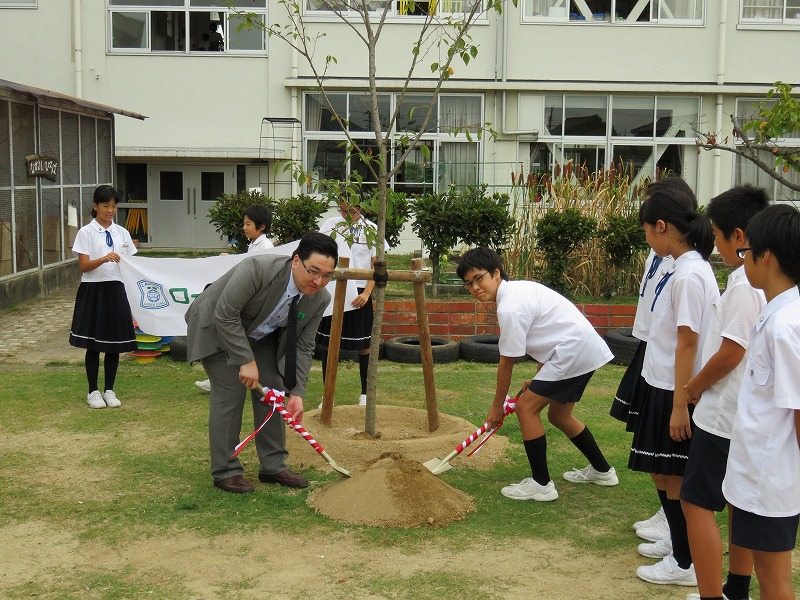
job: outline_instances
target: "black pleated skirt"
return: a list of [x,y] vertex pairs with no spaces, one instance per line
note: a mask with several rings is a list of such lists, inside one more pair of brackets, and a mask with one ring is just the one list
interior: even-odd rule
[[634,421],[638,418],[642,401],[648,390],[649,386],[641,375],[647,343],[640,341],[632,359],[621,380],[610,410],[610,416],[626,424],[626,430],[633,432],[635,425]]
[[136,350],[137,346],[132,315],[128,302],[123,283],[118,281],[108,282],[81,282],[76,297],[69,342],[73,346],[106,353],[122,353]]
[[[669,426],[672,410],[673,391],[656,388],[649,386],[648,392],[644,399],[637,419],[629,458],[628,467],[635,471],[665,475],[683,476],[688,459],[690,439],[678,443],[670,439]],[[689,405],[690,418],[693,412],[694,405]]]
[[[342,335],[340,345],[340,350],[360,350],[369,348],[374,317],[372,298],[363,307],[345,312],[343,316]],[[325,348],[329,346],[332,317],[323,317],[317,332],[317,343]],[[357,292],[362,293],[364,288],[359,288]]]

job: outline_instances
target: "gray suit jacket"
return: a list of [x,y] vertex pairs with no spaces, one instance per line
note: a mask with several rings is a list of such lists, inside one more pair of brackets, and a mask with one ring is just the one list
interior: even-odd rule
[[[192,302],[185,316],[188,327],[188,361],[196,361],[221,351],[226,353],[228,365],[236,368],[255,359],[247,336],[268,317],[285,292],[291,275],[291,257],[272,255],[257,255],[245,259],[208,287]],[[314,351],[316,333],[326,307],[330,300],[330,294],[323,288],[312,296],[303,296],[298,303],[297,348],[297,384],[290,392],[303,397]],[[281,333],[277,351],[279,372],[283,373],[286,340],[284,329]]]

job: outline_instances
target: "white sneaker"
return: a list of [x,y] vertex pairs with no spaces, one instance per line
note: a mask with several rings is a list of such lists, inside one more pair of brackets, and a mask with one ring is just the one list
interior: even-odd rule
[[[691,593],[686,596],[686,600],[701,600],[701,597],[699,593]],[[722,596],[723,600],[729,600],[727,596],[723,593]],[[752,600],[752,599],[748,597],[748,600]]]
[[520,500],[552,501],[558,499],[558,494],[552,479],[546,486],[542,486],[531,478],[527,478],[516,484],[512,484],[501,489],[501,494],[508,498]]
[[666,518],[664,514],[663,507],[661,507],[654,515],[647,519],[635,522],[633,525],[634,530],[637,531],[640,529],[648,529],[653,527],[660,523],[666,523]]
[[697,582],[693,563],[688,569],[681,569],[678,565],[673,556],[670,554],[657,563],[653,565],[642,566],[638,567],[636,573],[639,578],[649,583],[667,585],[696,586]]
[[636,531],[636,534],[641,538],[649,542],[656,542],[670,535],[669,525],[665,521],[650,528],[641,528]]
[[101,394],[97,389],[87,395],[87,402],[90,408],[97,409],[105,408],[106,404]]
[[358,405],[361,406],[366,406],[367,402],[367,398],[366,394],[361,394],[359,397]]
[[606,472],[600,472],[589,465],[582,469],[574,469],[563,474],[564,479],[572,483],[592,483],[601,486],[611,487],[616,486],[619,482],[614,468],[612,467]]
[[209,379],[208,379],[200,381],[200,380],[194,382],[195,386],[204,391],[209,392],[211,388]]
[[[323,406],[323,402],[320,402],[319,406],[318,404],[318,409],[321,410]],[[334,402],[333,404],[335,404],[335,399]]]
[[672,545],[671,538],[669,536],[653,543],[642,543],[638,545],[638,551],[640,555],[650,558],[662,558],[672,554]]
[[101,395],[106,405],[107,406],[113,408],[121,406],[121,402],[116,395],[113,390],[107,390]]

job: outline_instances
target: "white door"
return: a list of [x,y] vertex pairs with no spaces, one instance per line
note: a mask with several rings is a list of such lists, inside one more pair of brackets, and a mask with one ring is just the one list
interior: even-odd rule
[[186,248],[225,248],[227,244],[209,221],[208,210],[220,195],[235,193],[235,166],[227,166],[151,165],[149,181],[152,212],[150,218],[151,237],[150,244],[155,247]]

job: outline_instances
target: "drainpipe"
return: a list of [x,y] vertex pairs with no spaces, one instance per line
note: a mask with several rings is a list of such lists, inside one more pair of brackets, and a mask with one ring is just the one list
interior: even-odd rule
[[[298,120],[299,104],[299,100],[302,96],[298,91],[298,87],[293,85],[291,95],[291,117]],[[301,158],[302,156],[302,123],[301,123],[299,135],[300,139],[295,147],[294,138],[294,126],[292,126],[292,139],[291,154],[290,158],[294,163],[298,158],[298,149]],[[297,82],[298,74],[298,51],[292,49],[291,79]],[[300,192],[300,187],[294,177],[291,178],[292,186],[292,197],[297,196]]]
[[[718,52],[717,78],[716,83],[721,89],[725,82],[726,50],[727,16],[727,0],[720,0],[720,11]],[[716,196],[720,193],[721,163],[721,150],[715,148],[713,156],[714,157],[713,168],[713,186],[712,197]],[[717,135],[721,135],[722,131],[723,113],[723,95],[721,90],[716,96],[715,131]]]
[[72,20],[73,56],[75,68],[74,76],[75,78],[75,89],[74,93],[76,98],[83,98],[82,71],[82,44],[81,21],[81,0],[72,0]]

